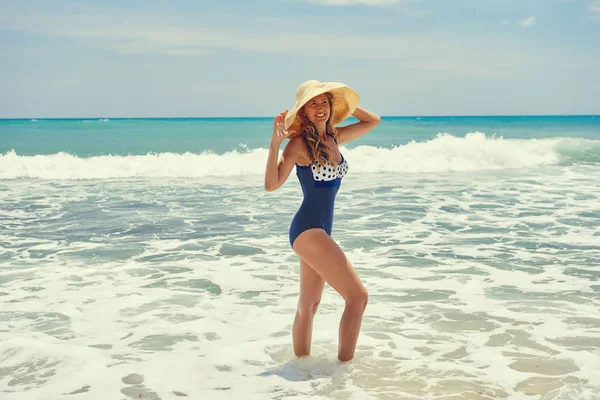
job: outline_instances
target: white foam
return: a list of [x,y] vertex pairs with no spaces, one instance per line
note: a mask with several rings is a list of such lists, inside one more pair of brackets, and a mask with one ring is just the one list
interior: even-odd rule
[[[391,148],[364,146],[349,149],[342,146],[342,152],[350,164],[350,173],[355,174],[384,172],[397,173],[431,173],[457,171],[474,171],[531,168],[556,164],[562,161],[561,149],[585,148],[591,144],[599,147],[598,141],[585,141],[581,139],[566,139],[562,138],[525,140],[488,137],[483,133],[475,132],[462,137],[456,137],[449,134],[439,134],[436,138],[426,142],[414,142]],[[23,156],[12,150],[0,156],[0,179],[35,178],[59,180],[82,179],[102,179],[148,177],[232,177],[257,176],[263,174],[267,155],[267,149],[255,149],[242,152],[234,151],[218,154],[208,152],[198,153],[151,153],[144,155],[111,155],[80,157],[63,152],[50,155]]]
[[[233,191],[226,180],[213,186],[182,180],[143,180],[79,182],[11,181],[0,194],[7,229],[0,230],[1,255],[5,261],[0,274],[0,367],[7,377],[0,380],[2,399],[123,398],[176,398],[175,390],[193,398],[227,399],[310,398],[322,399],[433,398],[539,398],[592,399],[600,391],[598,341],[600,323],[597,274],[600,251],[597,242],[599,183],[598,165],[508,170],[488,174],[454,173],[434,177],[360,174],[346,181],[338,193],[333,237],[349,257],[370,295],[354,361],[343,365],[336,364],[338,327],[345,301],[327,284],[314,324],[312,358],[294,359],[291,332],[298,296],[298,261],[287,241],[287,229],[302,195],[297,181],[269,194],[260,188],[260,175],[245,180]],[[359,163],[361,149],[347,151]],[[132,373],[144,383],[129,383]],[[69,396],[87,386],[87,392]]]
[[556,151],[556,147],[562,139],[527,140],[488,138],[484,133],[476,132],[462,137],[456,137],[449,134],[440,134],[433,140],[426,142],[411,142],[406,145],[388,149],[375,148],[367,146],[360,146],[350,152],[347,158],[358,156],[359,165],[355,169],[366,172],[409,172],[413,173],[430,172],[469,171],[489,170],[533,167],[556,164],[560,161],[559,155]]

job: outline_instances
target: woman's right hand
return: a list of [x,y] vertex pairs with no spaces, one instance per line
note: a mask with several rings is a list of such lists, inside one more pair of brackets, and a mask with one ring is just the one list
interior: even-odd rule
[[284,129],[285,121],[287,115],[288,109],[275,117],[274,120],[272,139],[271,140],[272,144],[279,145],[287,138],[296,131],[292,130],[288,131]]

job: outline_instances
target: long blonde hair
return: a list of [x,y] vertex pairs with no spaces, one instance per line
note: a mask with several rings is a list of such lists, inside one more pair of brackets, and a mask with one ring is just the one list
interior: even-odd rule
[[[299,113],[299,118],[301,135],[306,145],[311,162],[319,165],[324,166],[326,162],[330,162],[335,167],[338,165],[331,155],[331,151],[328,146],[321,142],[321,138],[315,125],[307,118],[302,108]],[[330,111],[330,116],[326,123],[326,133],[337,139],[339,135],[336,129],[331,124],[334,111],[332,107],[333,101],[333,95],[327,91],[325,94],[328,100]]]

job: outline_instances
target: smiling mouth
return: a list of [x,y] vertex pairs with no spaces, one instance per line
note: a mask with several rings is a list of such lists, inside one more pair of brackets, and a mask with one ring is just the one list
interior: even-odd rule
[[316,117],[321,118],[325,117],[325,113],[319,113],[315,114]]

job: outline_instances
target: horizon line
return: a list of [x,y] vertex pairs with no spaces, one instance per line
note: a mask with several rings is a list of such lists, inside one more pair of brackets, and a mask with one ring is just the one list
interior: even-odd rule
[[[0,121],[9,120],[88,120],[102,120],[106,119],[121,120],[152,119],[272,119],[275,117],[269,116],[247,116],[191,117],[168,117],[164,116],[158,117],[113,117],[104,116],[100,117],[7,117],[9,118],[0,117]],[[465,118],[488,117],[593,117],[600,116],[600,114],[490,114],[470,115],[449,114],[447,115],[381,115],[381,118],[441,118],[456,117]],[[354,118],[352,116],[348,118]]]

